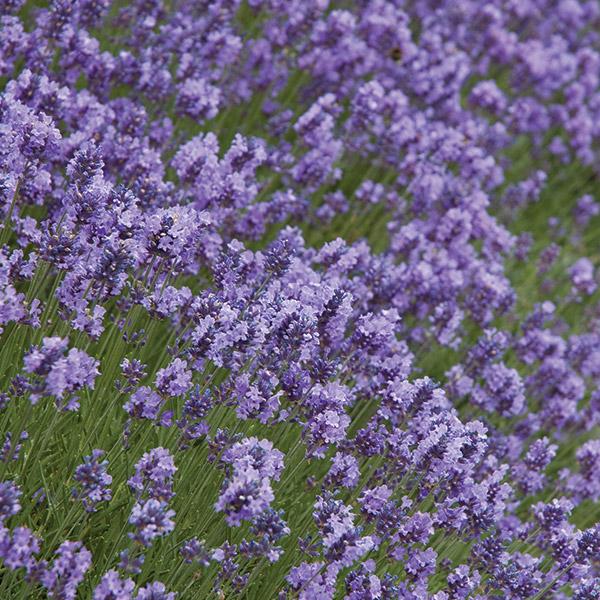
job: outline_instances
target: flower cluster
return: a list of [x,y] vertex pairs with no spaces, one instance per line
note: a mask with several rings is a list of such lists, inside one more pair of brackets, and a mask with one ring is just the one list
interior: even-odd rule
[[283,454],[272,447],[271,443],[267,440],[260,441],[255,438],[249,438],[237,443],[223,452],[221,461],[231,472],[215,505],[215,509],[226,514],[226,520],[229,525],[235,526],[240,525],[242,521],[255,519],[268,510],[274,496],[270,480],[278,480],[283,469]]
[[170,533],[175,525],[172,518],[176,513],[168,507],[168,502],[174,495],[172,488],[172,479],[176,469],[173,459],[168,450],[160,447],[145,453],[135,466],[135,475],[128,480],[129,487],[135,492],[137,499],[130,516],[129,523],[134,526],[135,531],[129,534],[130,538],[143,546],[147,547],[151,545],[154,539]]
[[600,593],[600,319],[598,259],[600,125],[600,6],[594,1],[417,0],[413,2],[300,0],[131,1],[89,0],[11,1],[0,13],[0,596],[137,600],[188,598],[402,599],[407,600],[597,598]]
[[72,347],[64,357],[68,345],[68,341],[59,337],[44,338],[42,345],[31,349],[24,357],[24,369],[26,373],[31,374],[33,381],[27,385],[31,393],[30,399],[32,403],[36,403],[41,397],[48,396],[55,398],[58,406],[64,410],[77,410],[79,406],[78,397],[74,394],[84,387],[94,388],[94,381],[98,374],[99,362],[82,351]]
[[80,489],[73,489],[73,495],[81,499],[86,511],[91,512],[98,510],[97,505],[104,501],[110,501],[112,497],[112,492],[110,486],[112,482],[112,477],[107,472],[108,460],[100,460],[106,453],[102,450],[95,449],[90,456],[84,457],[84,462],[75,469],[74,478],[79,485]]

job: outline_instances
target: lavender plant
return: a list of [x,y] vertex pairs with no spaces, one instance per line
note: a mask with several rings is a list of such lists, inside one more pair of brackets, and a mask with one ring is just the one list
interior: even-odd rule
[[0,598],[124,600],[228,598],[322,600],[596,599],[600,597],[600,314],[598,283],[600,116],[600,5],[594,0],[413,0],[287,0],[113,0],[3,0],[0,11]]

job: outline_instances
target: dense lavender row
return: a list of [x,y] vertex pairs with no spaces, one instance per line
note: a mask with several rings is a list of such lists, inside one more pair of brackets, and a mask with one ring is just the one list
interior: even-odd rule
[[600,598],[600,314],[596,272],[600,205],[596,202],[600,141],[600,4],[595,0],[362,0],[330,3],[326,0],[168,1],[55,0],[45,3],[0,0],[0,436],[0,598],[180,600],[214,598],[392,600]]

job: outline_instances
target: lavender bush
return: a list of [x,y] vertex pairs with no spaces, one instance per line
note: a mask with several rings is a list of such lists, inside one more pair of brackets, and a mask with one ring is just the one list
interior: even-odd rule
[[600,4],[595,0],[355,0],[132,0],[0,0],[0,598],[124,600],[253,599],[261,600],[600,599],[600,309],[597,271],[600,218]]

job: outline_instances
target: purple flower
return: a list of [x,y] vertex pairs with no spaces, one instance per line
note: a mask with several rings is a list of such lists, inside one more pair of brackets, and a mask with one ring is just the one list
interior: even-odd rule
[[332,565],[326,566],[324,562],[310,563],[305,562],[300,565],[292,568],[287,576],[287,580],[294,590],[299,591],[299,600],[310,600],[314,598],[332,598],[335,592],[337,575],[340,569],[337,565]]
[[588,258],[584,257],[577,260],[573,266],[569,269],[569,273],[574,293],[581,293],[587,295],[592,295],[597,288],[597,284],[595,280],[594,267],[592,262]]
[[381,598],[384,590],[381,584],[380,578],[373,573],[375,565],[373,560],[368,560],[363,563],[355,570],[351,571],[346,578],[345,582],[348,600],[359,600],[362,598]]
[[231,465],[235,473],[246,473],[252,471],[256,472],[259,477],[264,478],[277,480],[279,479],[284,466],[283,460],[284,456],[282,452],[274,448],[272,442],[266,439],[260,440],[253,436],[235,444],[224,452],[221,459],[223,463]]
[[156,392],[146,386],[142,386],[134,392],[123,406],[125,410],[131,417],[139,419],[147,419],[151,421],[157,421],[164,403],[164,399]]
[[144,454],[135,466],[135,475],[128,480],[128,484],[139,498],[143,495],[147,495],[151,498],[167,501],[173,497],[172,484],[173,477],[177,469],[175,466],[173,458],[167,449],[158,447]]
[[4,443],[0,452],[0,460],[5,463],[11,462],[19,460],[20,454],[23,446],[23,442],[28,439],[29,435],[26,431],[22,431],[16,443],[13,441],[11,432],[7,432],[6,434]]
[[141,380],[146,374],[146,365],[135,359],[130,360],[126,358],[124,358],[121,364],[122,375],[125,380],[125,385],[119,382],[119,389],[126,393],[134,389]]
[[57,550],[57,557],[54,561],[51,567],[45,570],[40,578],[42,584],[46,589],[49,597],[65,600],[75,600],[78,586],[83,581],[85,574],[91,566],[91,553],[79,542],[73,542],[65,541]]
[[271,480],[278,480],[283,469],[283,455],[279,450],[275,449],[270,441],[262,440],[252,437],[232,444],[223,451],[220,462],[232,473],[225,481],[219,497],[215,505],[216,510],[226,514],[226,520],[229,525],[236,526],[240,525],[243,520],[252,520],[268,509],[270,504],[274,499],[274,495],[271,485]]
[[585,561],[591,560],[592,561],[597,561],[600,557],[600,525],[596,525],[588,529],[587,529],[582,532],[577,544],[577,550],[579,559]]
[[469,96],[469,101],[474,105],[489,111],[494,114],[499,114],[505,109],[507,101],[505,95],[498,87],[494,81],[481,81],[474,86]]
[[370,536],[361,537],[361,530],[354,525],[354,515],[350,507],[330,496],[317,497],[314,507],[313,516],[321,533],[323,546],[325,550],[325,555],[330,561],[345,567],[350,566],[375,546],[375,540]]
[[176,514],[168,505],[168,501],[173,498],[172,481],[176,468],[171,455],[166,449],[158,447],[143,455],[136,465],[136,473],[128,482],[131,489],[135,492],[137,499],[129,518],[129,523],[135,527],[135,531],[129,534],[130,538],[145,547],[151,546],[155,538],[164,536],[172,531],[175,524],[172,518]]
[[322,413],[315,414],[307,424],[307,433],[309,437],[312,453],[318,457],[324,457],[324,450],[328,445],[338,443],[345,439],[346,435],[346,430],[351,421],[348,415],[338,410],[326,410]]
[[137,548],[132,551],[130,548],[127,548],[119,554],[119,559],[118,568],[128,574],[138,574],[142,572],[142,568],[145,561],[145,556],[143,553],[139,553]]
[[252,468],[249,472],[236,473],[231,480],[225,483],[215,506],[216,511],[225,513],[227,523],[231,526],[238,526],[245,520],[251,520],[266,510],[274,499],[274,494],[268,478],[263,478]]
[[426,544],[434,531],[432,518],[426,513],[416,512],[402,522],[397,532],[399,539],[405,544],[412,544],[417,543],[422,544]]
[[161,394],[174,397],[184,395],[190,388],[192,375],[191,371],[187,370],[187,365],[186,361],[176,358],[165,368],[158,371],[156,376],[155,383],[158,390]]
[[180,87],[177,98],[176,107],[179,112],[196,120],[213,119],[218,113],[218,109],[220,98],[220,90],[202,78],[196,79],[187,79]]
[[0,557],[9,569],[15,570],[23,567],[28,573],[34,569],[36,565],[36,561],[34,557],[40,550],[40,539],[32,533],[30,529],[26,527],[16,527],[11,534],[7,529],[2,527],[0,530]]
[[203,541],[200,541],[195,537],[185,541],[179,551],[185,562],[190,564],[194,562],[197,562],[203,566],[208,566],[210,563],[210,556]]
[[429,548],[425,550],[420,550],[416,549],[409,554],[409,557],[405,567],[406,572],[413,578],[418,581],[422,581],[426,579],[435,572],[437,554],[433,549]]
[[585,579],[574,585],[573,600],[595,600],[600,593],[600,578],[593,578],[589,579]]
[[539,560],[527,554],[522,554],[517,552],[511,555],[507,553],[502,557],[502,562],[495,573],[494,584],[511,598],[526,598],[536,594],[541,588],[543,580],[541,571],[538,568]]
[[463,564],[455,568],[450,574],[447,579],[448,585],[448,589],[453,597],[459,599],[466,599],[470,597],[480,585],[481,579],[478,571],[474,570],[472,573],[469,566]]
[[577,224],[580,228],[584,229],[592,218],[600,214],[600,206],[591,195],[585,193],[577,202],[573,211],[574,217]]
[[167,592],[164,584],[160,582],[154,582],[139,589],[135,597],[135,600],[175,600],[176,596],[175,592]]
[[558,446],[550,443],[546,437],[533,442],[529,448],[523,461],[516,464],[513,468],[513,477],[523,491],[529,494],[537,492],[543,489],[546,483],[546,477],[544,473],[546,468],[555,456]]
[[108,464],[107,460],[100,460],[105,454],[104,450],[94,449],[92,454],[84,457],[84,463],[78,466],[75,471],[74,478],[79,485],[80,490],[73,490],[74,496],[81,499],[86,511],[91,512],[96,512],[98,503],[111,501],[112,496],[112,492],[110,488],[112,481],[112,476],[107,473]]
[[4,523],[7,519],[16,514],[21,510],[21,506],[19,502],[19,499],[21,495],[21,490],[11,481],[6,481],[1,483],[0,484],[0,525]]
[[573,504],[566,498],[554,499],[550,502],[546,504],[541,502],[536,504],[532,507],[535,517],[541,529],[549,533],[553,533],[562,529],[568,524],[568,520],[573,508]]
[[278,382],[277,378],[265,371],[260,373],[257,378],[258,380],[256,384],[249,384],[249,379],[247,375],[241,375],[236,382],[236,393],[239,397],[236,413],[239,418],[243,420],[251,418],[256,418],[262,423],[266,423],[275,416],[280,407],[280,398],[281,392],[273,393],[273,388],[275,388]]
[[175,517],[175,512],[169,508],[166,502],[150,498],[151,499],[136,503],[133,508],[128,522],[135,527],[136,531],[129,534],[130,538],[146,547],[151,546],[155,538],[164,536],[171,532],[174,528],[175,524],[171,517]]
[[72,347],[64,357],[69,341],[58,337],[44,338],[41,346],[33,347],[24,359],[25,371],[36,377],[32,385],[31,402],[36,403],[42,396],[54,396],[60,409],[73,411],[78,409],[79,405],[76,393],[85,387],[93,389],[95,379],[99,374],[98,368],[99,362],[81,350]]
[[384,485],[364,490],[359,499],[361,505],[361,509],[367,516],[375,516],[379,514],[386,505],[393,492],[393,490]]
[[525,406],[524,385],[519,375],[515,369],[510,369],[502,363],[496,363],[486,367],[482,374],[485,383],[483,387],[477,386],[472,392],[473,401],[490,412],[496,412],[505,417],[511,417],[520,414]]
[[276,511],[272,509],[269,509],[255,518],[251,527],[250,531],[256,535],[268,539],[271,543],[279,540],[291,532],[283,518],[283,511]]
[[122,580],[116,570],[109,570],[102,578],[100,582],[93,591],[93,600],[132,600],[135,586],[134,581],[128,578]]
[[205,420],[210,410],[213,406],[214,400],[213,395],[210,390],[201,391],[198,385],[189,394],[184,403],[182,411],[182,418],[176,421],[177,426],[182,432],[182,438],[180,442],[181,448],[186,448],[188,442],[208,434],[209,430],[208,424]]
[[358,460],[352,455],[337,452],[332,459],[332,463],[329,471],[325,479],[326,486],[339,486],[351,488],[357,485],[360,477],[360,473]]

